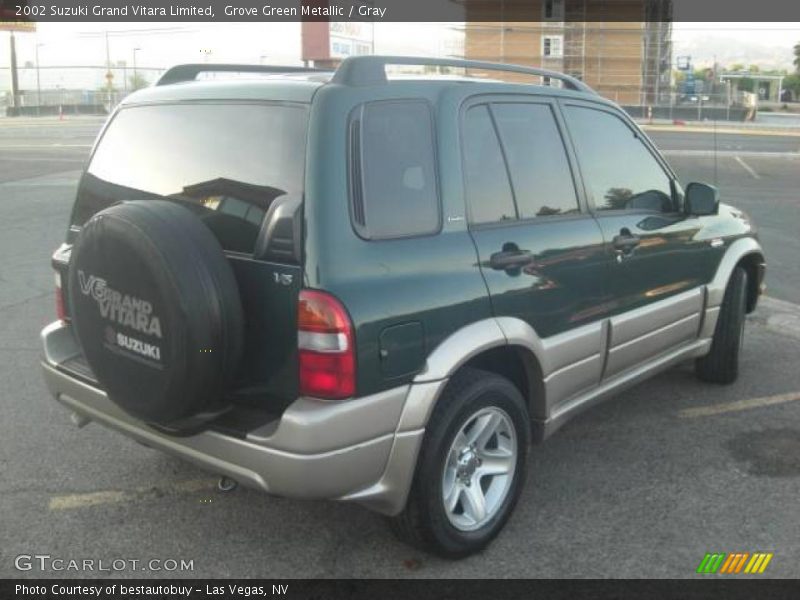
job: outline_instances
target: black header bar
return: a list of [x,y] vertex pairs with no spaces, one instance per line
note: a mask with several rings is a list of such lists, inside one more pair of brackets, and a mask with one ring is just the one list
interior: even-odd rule
[[591,22],[624,21],[739,22],[800,21],[800,3],[792,0],[629,0],[124,0],[0,0],[0,24],[18,21],[88,22],[293,22],[305,20],[396,22]]

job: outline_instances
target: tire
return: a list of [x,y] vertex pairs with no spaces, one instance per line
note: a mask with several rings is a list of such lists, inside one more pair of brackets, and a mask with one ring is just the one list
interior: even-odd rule
[[191,211],[172,202],[157,200],[120,202],[94,215],[83,227],[73,248],[70,262],[68,293],[73,327],[89,365],[109,398],[126,412],[146,422],[174,432],[192,432],[230,407],[225,397],[238,369],[244,337],[244,317],[237,283],[231,267],[214,235]]
[[[517,388],[507,379],[489,372],[465,367],[452,379],[438,402],[428,423],[407,504],[402,513],[390,519],[390,527],[401,540],[420,549],[448,558],[461,558],[480,551],[500,532],[513,511],[524,484],[530,438],[530,423],[525,401]],[[478,436],[476,451],[458,452],[471,435],[476,435],[480,424],[486,425],[484,436]],[[476,519],[474,498],[478,489],[485,500],[484,520]],[[446,488],[458,497],[453,510],[446,509],[444,493]],[[504,466],[507,474],[483,474],[490,459],[498,470]],[[489,435],[492,424],[496,426],[493,433]],[[453,458],[460,457],[460,463]]]
[[698,378],[704,381],[721,384],[731,384],[738,378],[739,356],[743,341],[746,309],[747,273],[743,267],[736,267],[732,274],[725,292],[709,353],[705,356],[697,359],[695,363],[695,368]]

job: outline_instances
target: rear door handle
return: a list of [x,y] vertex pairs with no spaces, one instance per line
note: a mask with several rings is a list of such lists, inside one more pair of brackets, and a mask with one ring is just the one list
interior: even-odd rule
[[641,243],[641,237],[634,235],[629,232],[623,231],[612,239],[612,244],[615,249],[624,253],[629,253]]
[[512,250],[493,253],[490,257],[490,265],[492,269],[499,270],[506,270],[511,268],[520,267],[532,262],[532,256],[530,252],[525,250]]

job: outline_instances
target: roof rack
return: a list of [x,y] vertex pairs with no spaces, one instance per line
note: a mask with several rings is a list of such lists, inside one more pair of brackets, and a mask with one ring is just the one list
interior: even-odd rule
[[385,67],[391,65],[437,66],[510,72],[551,78],[562,81],[565,87],[572,90],[586,93],[597,94],[592,88],[577,78],[555,71],[540,68],[482,61],[441,58],[427,58],[403,56],[375,56],[369,55],[349,57],[344,59],[336,71],[331,81],[340,84],[354,86],[380,85],[387,82]]
[[171,67],[160,77],[156,85],[160,86],[195,80],[198,74],[205,72],[276,73],[331,72],[329,70],[295,66],[281,66],[238,64],[182,64]]

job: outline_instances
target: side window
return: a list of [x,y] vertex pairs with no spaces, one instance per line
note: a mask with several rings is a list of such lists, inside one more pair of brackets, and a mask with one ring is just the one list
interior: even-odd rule
[[383,239],[435,233],[440,228],[440,213],[437,188],[432,113],[426,101],[410,101],[387,101],[368,103],[363,106],[360,116],[353,118],[350,131],[352,214],[357,229],[362,236],[371,239]]
[[492,109],[503,144],[512,182],[520,218],[526,218],[577,213],[579,209],[572,175],[563,141],[550,106],[545,104],[492,104]]
[[648,210],[665,213],[675,211],[669,177],[644,144],[620,118],[601,110],[567,105],[566,110],[570,132],[574,142],[588,194],[592,197],[596,210]]
[[463,143],[466,198],[470,213],[470,222],[474,224],[489,223],[513,219],[517,217],[509,179],[499,141],[487,105],[481,105],[470,108],[466,113],[463,126]]

